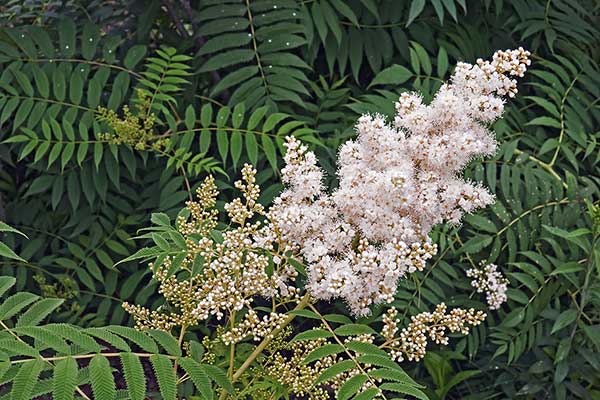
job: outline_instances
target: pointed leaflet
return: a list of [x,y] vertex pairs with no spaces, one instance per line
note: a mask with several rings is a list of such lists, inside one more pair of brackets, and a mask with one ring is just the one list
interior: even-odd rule
[[93,336],[102,340],[108,343],[112,346],[120,350],[127,351],[131,351],[131,349],[127,343],[127,342],[117,335],[109,331],[104,328],[87,328],[84,332],[89,335]]
[[306,331],[302,332],[295,336],[292,340],[292,342],[299,341],[310,340],[314,340],[318,338],[329,338],[333,336],[329,331],[322,329],[313,329]]
[[399,393],[408,394],[418,399],[425,400],[429,400],[429,398],[421,391],[412,386],[405,385],[400,383],[385,383],[379,387],[382,389],[387,390]]
[[354,397],[353,400],[369,400],[373,399],[379,394],[379,390],[377,388],[371,387],[364,391]]
[[341,400],[348,400],[354,395],[358,393],[363,385],[368,379],[367,375],[362,374],[358,374],[351,377],[341,386],[336,395],[336,399]]
[[95,399],[110,400],[116,398],[116,390],[113,378],[112,368],[109,363],[108,359],[104,356],[100,354],[96,354],[92,359],[89,365],[89,371],[92,389]]
[[127,385],[127,392],[131,400],[144,400],[146,392],[146,379],[142,365],[137,355],[130,353],[122,353],[120,356],[124,374]]
[[101,351],[102,347],[90,336],[84,333],[82,329],[78,327],[64,323],[56,323],[54,324],[48,324],[44,325],[44,329],[69,341],[73,344],[79,347],[84,351],[90,353],[96,353]]
[[182,355],[181,349],[177,341],[171,334],[161,330],[149,330],[148,333],[151,336],[166,350],[169,355],[178,356]]
[[342,326],[335,329],[334,333],[339,336],[355,336],[365,334],[373,334],[376,332],[367,325],[359,324],[347,324]]
[[0,296],[4,295],[4,293],[10,289],[16,282],[16,278],[11,276],[1,276],[0,279]]
[[11,395],[11,400],[28,400],[32,398],[31,394],[43,367],[44,363],[41,359],[35,359],[37,360],[28,361],[22,364],[13,381]]
[[74,398],[74,394],[76,387],[76,382],[78,370],[76,361],[71,357],[58,361],[55,366],[52,384],[52,396],[53,400],[71,400]]
[[221,368],[208,364],[203,364],[202,367],[203,369],[215,383],[224,389],[231,394],[235,391],[225,372]]
[[4,320],[12,317],[24,308],[35,301],[40,297],[30,293],[24,292],[20,292],[11,296],[3,302],[0,306],[0,320]]
[[409,15],[408,20],[406,26],[408,26],[413,22],[415,18],[419,16],[423,10],[425,5],[425,0],[412,0],[409,12]]
[[121,326],[111,326],[106,328],[107,329],[133,342],[145,351],[151,353],[158,353],[159,351],[158,347],[155,341],[146,334],[142,332],[136,330],[132,328]]
[[23,326],[32,326],[36,325],[40,322],[63,303],[65,299],[46,298],[48,299],[43,299],[37,302],[24,313],[19,316],[16,326],[18,327]]
[[304,364],[307,364],[313,361],[319,360],[330,355],[336,354],[344,351],[344,347],[338,344],[326,344],[317,348],[309,353],[303,361]]
[[325,382],[348,370],[352,369],[356,367],[356,363],[351,360],[343,360],[329,367],[321,373],[321,375],[316,379],[315,385]]
[[163,400],[176,400],[177,388],[176,379],[172,364],[169,358],[163,355],[155,354],[150,357],[150,358],[159,387]]
[[13,228],[5,223],[1,221],[0,222],[0,232],[9,232],[18,234],[26,238],[28,237],[23,233]]
[[27,261],[25,260],[19,256],[11,249],[5,244],[1,242],[0,243],[0,257],[3,257],[16,260],[23,262]]
[[190,358],[179,358],[178,362],[184,370],[188,373],[199,392],[204,398],[208,400],[212,398],[212,390],[211,383],[208,376],[199,363],[194,360]]

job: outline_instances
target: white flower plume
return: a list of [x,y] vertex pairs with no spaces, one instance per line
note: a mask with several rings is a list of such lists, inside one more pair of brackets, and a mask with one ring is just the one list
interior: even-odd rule
[[314,297],[321,299],[344,298],[355,315],[367,315],[372,304],[392,301],[399,279],[410,272],[423,269],[427,260],[435,254],[436,246],[431,244],[428,234],[435,225],[445,222],[459,223],[462,215],[493,203],[493,195],[481,185],[466,181],[461,176],[462,170],[473,158],[495,154],[497,142],[487,125],[501,116],[504,106],[503,96],[513,97],[517,93],[515,77],[522,77],[530,61],[528,52],[520,48],[516,50],[497,51],[491,61],[478,60],[476,64],[458,63],[450,82],[442,86],[431,103],[426,105],[417,93],[403,93],[396,105],[397,113],[392,126],[381,115],[363,115],[356,124],[357,138],[342,145],[339,152],[338,169],[339,187],[331,194],[326,193],[322,183],[323,171],[318,167],[315,154],[295,138],[288,138],[283,181],[288,187],[275,201],[270,211],[271,229],[302,253],[307,264],[308,288]]

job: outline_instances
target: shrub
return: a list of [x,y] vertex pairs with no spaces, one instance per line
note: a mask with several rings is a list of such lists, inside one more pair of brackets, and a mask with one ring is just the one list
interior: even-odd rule
[[[322,398],[416,397],[421,398],[594,398],[599,392],[597,264],[598,246],[598,54],[597,9],[589,2],[468,2],[312,1],[143,2],[132,0],[123,3],[11,2],[0,8],[0,164],[0,220],[2,268],[0,396],[15,398],[146,398]],[[515,94],[514,77],[523,75],[527,52],[497,52],[491,64],[475,60],[499,48],[529,48],[532,62],[516,97],[506,104],[500,97]]]

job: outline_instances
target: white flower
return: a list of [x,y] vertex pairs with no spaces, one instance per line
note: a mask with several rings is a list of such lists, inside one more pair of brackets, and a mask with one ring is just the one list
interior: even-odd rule
[[467,272],[467,276],[473,279],[471,284],[477,291],[479,293],[485,292],[488,305],[491,310],[498,309],[503,303],[507,301],[507,290],[508,280],[497,269],[497,265],[493,264],[484,265],[482,262],[480,269],[469,269]]
[[[522,77],[529,62],[529,52],[518,50],[497,51],[491,61],[478,60],[476,64],[458,63],[450,82],[442,85],[431,104],[425,105],[418,94],[404,92],[396,104],[397,113],[391,126],[381,115],[362,115],[356,124],[357,138],[343,144],[339,150],[338,171],[339,187],[331,194],[326,193],[322,183],[323,175],[314,153],[296,139],[288,137],[283,181],[287,188],[275,201],[269,215],[273,232],[280,232],[282,238],[298,248],[307,263],[308,287],[314,297],[324,299],[342,297],[356,315],[369,314],[369,305],[392,301],[398,280],[407,273],[422,269],[426,261],[436,253],[436,247],[430,244],[428,234],[435,225],[445,222],[458,224],[464,214],[491,204],[495,198],[485,187],[460,178],[461,170],[474,158],[492,155],[496,150],[496,140],[486,125],[500,117],[504,107],[503,95],[513,96],[517,92],[515,76]],[[502,284],[499,280],[495,287],[499,293],[493,304],[501,300]]]

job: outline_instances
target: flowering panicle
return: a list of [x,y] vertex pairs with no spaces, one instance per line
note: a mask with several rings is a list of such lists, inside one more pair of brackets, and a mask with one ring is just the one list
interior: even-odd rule
[[146,150],[150,148],[157,150],[164,148],[168,142],[167,138],[156,139],[153,129],[157,118],[155,114],[151,111],[151,99],[146,95],[144,91],[137,89],[136,94],[139,100],[135,106],[136,113],[132,112],[128,105],[123,105],[123,117],[121,117],[113,110],[102,107],[98,107],[96,115],[98,121],[106,123],[114,133],[102,133],[99,138],[110,143],[115,144],[126,144],[131,146],[137,150]]
[[274,337],[272,332],[281,328],[288,316],[282,313],[272,312],[260,318],[258,314],[253,309],[249,309],[243,320],[221,336],[221,340],[227,345],[234,343],[238,343],[248,336],[252,336],[253,340],[258,341],[266,337],[273,339]]
[[181,215],[177,218],[177,223],[180,233],[186,236],[197,235],[201,237],[209,236],[210,232],[217,226],[217,220],[218,212],[215,208],[218,193],[213,176],[208,176],[196,191],[197,201],[190,201],[186,202],[186,208],[192,218],[190,222],[185,216]]
[[[213,338],[205,336],[203,361],[213,363],[220,357],[222,344],[229,346],[229,377],[235,381],[251,363],[260,362],[255,375],[278,381],[297,396],[326,400],[355,376],[361,390],[380,391],[377,385],[384,380],[383,375],[363,380],[381,365],[368,355],[373,348],[387,352],[394,361],[419,361],[425,356],[428,343],[448,345],[448,333],[466,334],[485,319],[485,313],[471,309],[448,309],[443,302],[432,311],[415,315],[403,329],[395,307],[384,313],[382,331],[333,329],[322,315],[318,333],[289,341],[285,340],[292,334],[290,304],[298,312],[315,300],[344,299],[354,315],[368,315],[372,305],[393,301],[399,280],[408,274],[422,270],[438,250],[428,236],[436,223],[459,223],[463,215],[493,202],[493,196],[482,186],[462,179],[461,171],[472,158],[494,154],[497,143],[486,125],[501,116],[505,102],[501,96],[513,97],[517,91],[515,77],[523,76],[529,62],[529,53],[520,49],[495,52],[492,61],[478,60],[476,64],[459,63],[449,83],[442,85],[431,104],[424,104],[419,94],[403,93],[396,105],[396,116],[392,124],[379,115],[362,115],[356,124],[357,138],[340,146],[337,175],[340,187],[327,193],[315,154],[297,139],[287,137],[282,180],[286,187],[267,212],[258,201],[260,189],[256,182],[256,170],[248,164],[242,168],[242,179],[234,183],[243,195],[224,205],[230,225],[218,230],[217,191],[215,180],[208,176],[196,191],[197,200],[189,201],[172,226],[167,216],[152,217],[159,226],[143,237],[151,237],[157,245],[134,254],[132,260],[154,255],[157,261],[149,267],[166,302],[155,310],[126,303],[122,306],[134,317],[138,329],[178,330],[182,342],[188,328],[212,317],[222,322]],[[493,263],[466,271],[478,293],[485,292],[490,309],[497,309],[505,301],[508,282]],[[306,265],[306,290],[296,283],[298,258]],[[235,373],[236,347],[249,357]],[[250,338],[261,342],[250,354],[241,342]],[[323,356],[317,349],[327,344],[343,351]],[[271,308],[252,304],[257,296],[270,298]],[[139,121],[130,118],[121,127],[123,132],[132,130]],[[332,376],[330,367],[342,361],[343,371]],[[272,395],[258,391],[251,393],[261,398]],[[181,343],[189,355],[193,346]],[[267,352],[269,357],[256,357]]]
[[406,359],[410,361],[419,361],[425,356],[428,339],[438,344],[447,345],[449,339],[445,332],[469,334],[469,326],[477,326],[486,318],[485,313],[471,309],[467,310],[459,308],[453,309],[447,313],[446,304],[442,303],[437,305],[434,313],[424,312],[412,317],[409,325],[401,331],[397,337],[398,329],[397,310],[392,306],[383,317],[384,326],[381,334],[387,340],[382,347],[388,350],[393,359],[400,362]]
[[481,263],[479,268],[472,268],[467,271],[467,277],[473,278],[471,284],[477,291],[479,294],[485,292],[488,305],[490,309],[494,310],[499,308],[507,299],[507,288],[509,281],[504,277],[495,264],[487,264]]
[[[170,330],[177,326],[191,326],[214,315],[219,319],[245,308],[249,309],[244,321],[223,339],[232,343],[248,335],[263,337],[283,319],[282,315],[274,313],[265,319],[260,319],[250,307],[255,296],[272,297],[276,296],[281,299],[297,299],[300,289],[291,284],[297,274],[296,270],[288,264],[280,261],[274,265],[272,275],[267,272],[271,259],[281,259],[277,249],[285,249],[285,245],[279,246],[265,239],[261,222],[250,222],[252,216],[265,214],[263,208],[257,201],[260,191],[255,182],[256,170],[247,164],[242,171],[242,180],[234,183],[242,192],[244,200],[238,198],[224,206],[231,220],[237,226],[222,233],[222,241],[211,235],[217,225],[218,212],[214,209],[218,192],[213,178],[209,176],[197,190],[197,201],[189,201],[186,208],[189,217],[182,215],[177,218],[177,232],[184,238],[185,246],[184,257],[168,256],[158,265],[152,266],[153,276],[159,283],[159,291],[164,297],[167,304],[159,310],[151,311],[145,308],[124,303],[123,307],[135,317],[137,328]],[[171,273],[174,262],[181,263],[176,270],[184,271],[183,276]]]
[[392,127],[381,115],[363,115],[356,124],[357,140],[345,142],[340,149],[338,164],[339,188],[331,194],[326,193],[322,185],[323,172],[317,165],[316,156],[295,138],[288,138],[283,181],[288,187],[274,202],[269,214],[272,225],[270,229],[302,254],[308,265],[308,288],[314,297],[327,300],[338,296],[346,301],[355,315],[367,315],[370,305],[391,301],[399,279],[409,273],[423,268],[426,261],[436,253],[436,246],[431,244],[428,235],[433,226],[442,222],[459,223],[462,215],[492,203],[493,195],[481,185],[466,181],[459,174],[472,158],[494,154],[497,143],[486,125],[500,117],[504,106],[503,95],[513,97],[517,90],[514,77],[522,77],[529,63],[529,52],[520,49],[495,52],[492,61],[478,60],[476,64],[459,63],[449,83],[442,86],[431,103],[426,106],[418,94],[404,93],[396,105],[397,113]]

